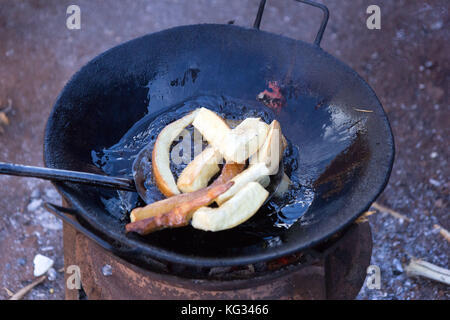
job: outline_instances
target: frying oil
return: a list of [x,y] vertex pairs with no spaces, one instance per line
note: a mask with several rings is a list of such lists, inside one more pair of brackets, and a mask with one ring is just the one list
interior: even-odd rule
[[[249,117],[259,117],[263,121],[269,124],[276,118],[276,114],[270,109],[256,101],[245,101],[223,96],[199,96],[174,106],[159,114],[148,114],[139,121],[114,145],[105,149],[92,151],[92,162],[107,174],[117,176],[133,177],[132,166],[137,155],[142,148],[148,146],[152,148],[159,133],[166,125],[180,118],[196,108],[203,107],[210,109],[229,121],[230,124],[237,123]],[[290,179],[291,183],[287,192],[280,197],[274,197],[250,219],[236,228],[241,232],[266,239],[269,246],[277,239],[280,232],[289,228],[302,217],[308,209],[315,197],[312,188],[300,182],[298,160],[301,155],[297,146],[291,143],[287,136],[288,146],[285,151],[283,159],[285,172]],[[103,199],[106,209],[113,215],[127,222],[130,211],[135,207],[145,205],[136,193],[119,191],[116,198],[108,199]],[[187,154],[191,157],[176,164],[171,160],[171,169],[175,179],[199,151],[205,147],[207,143],[202,143],[201,148],[194,143],[190,143],[192,150],[181,150],[183,156]],[[146,187],[151,201],[157,201],[164,198],[155,185],[152,175],[151,170],[147,170]],[[186,128],[192,138],[196,135],[192,126]],[[181,142],[177,139],[172,146],[172,149]],[[151,159],[148,160],[151,167]]]

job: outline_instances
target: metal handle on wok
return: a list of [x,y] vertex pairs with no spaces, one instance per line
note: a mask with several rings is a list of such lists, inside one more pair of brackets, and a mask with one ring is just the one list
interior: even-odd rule
[[[324,5],[313,1],[305,0],[295,0],[295,1],[304,3],[318,8],[322,10],[323,12],[323,16],[321,24],[318,32],[315,39],[314,44],[320,47],[320,43],[322,39],[324,32],[328,22],[329,16],[329,12],[328,8]],[[259,30],[261,21],[265,6],[266,2],[266,0],[261,0],[256,18],[253,27]]]
[[44,205],[49,211],[62,220],[70,225],[90,239],[99,245],[104,249],[116,255],[121,256],[135,256],[142,253],[138,248],[118,248],[113,246],[109,243],[92,232],[73,219],[69,218],[66,214],[76,217],[78,212],[74,209],[62,207],[45,201]]

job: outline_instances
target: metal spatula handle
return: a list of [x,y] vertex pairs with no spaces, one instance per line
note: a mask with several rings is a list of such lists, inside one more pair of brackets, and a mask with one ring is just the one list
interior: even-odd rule
[[134,180],[125,178],[112,177],[104,175],[82,172],[57,169],[28,166],[15,164],[5,163],[0,162],[0,174],[29,177],[40,178],[53,181],[72,182],[97,186],[106,187],[131,191],[136,191]]

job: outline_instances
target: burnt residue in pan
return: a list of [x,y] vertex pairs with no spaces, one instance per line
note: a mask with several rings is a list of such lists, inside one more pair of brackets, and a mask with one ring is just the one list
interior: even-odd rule
[[355,174],[359,174],[370,155],[369,151],[363,137],[362,133],[358,132],[353,142],[347,150],[336,157],[314,183],[314,189],[318,191],[322,199],[327,199],[341,193],[348,184],[347,182],[351,180]]

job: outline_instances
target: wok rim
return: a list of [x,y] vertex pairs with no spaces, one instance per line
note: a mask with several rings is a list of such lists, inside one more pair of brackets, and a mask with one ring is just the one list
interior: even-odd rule
[[[237,257],[196,257],[171,251],[149,244],[144,245],[140,242],[134,239],[127,238],[129,242],[133,244],[146,255],[157,260],[189,266],[201,267],[205,268],[245,265],[268,261],[292,254],[307,249],[325,241],[335,234],[343,230],[369,209],[388,184],[395,158],[395,142],[391,126],[383,106],[371,86],[352,68],[342,61],[327,52],[320,47],[310,43],[265,31],[252,28],[234,25],[214,24],[199,24],[178,26],[141,36],[113,47],[97,55],[80,68],[68,81],[59,94],[48,118],[44,136],[44,164],[47,168],[51,162],[47,151],[52,119],[55,114],[58,102],[66,89],[83,69],[93,62],[101,58],[112,51],[149,36],[188,28],[216,26],[241,29],[251,32],[263,33],[283,39],[300,43],[316,50],[344,68],[365,86],[376,100],[380,108],[378,115],[382,123],[386,124],[387,141],[383,143],[389,146],[389,151],[383,159],[386,162],[378,166],[383,169],[387,168],[382,182],[372,193],[363,206],[352,215],[345,219],[346,221],[321,236],[304,243],[287,248],[282,245],[268,252],[250,253]],[[70,193],[70,189],[66,183],[51,182],[71,207],[77,211],[77,218],[82,220],[96,233],[109,238],[129,248],[129,243],[124,243],[116,234],[103,232],[97,226],[99,222],[91,218],[77,199]]]

